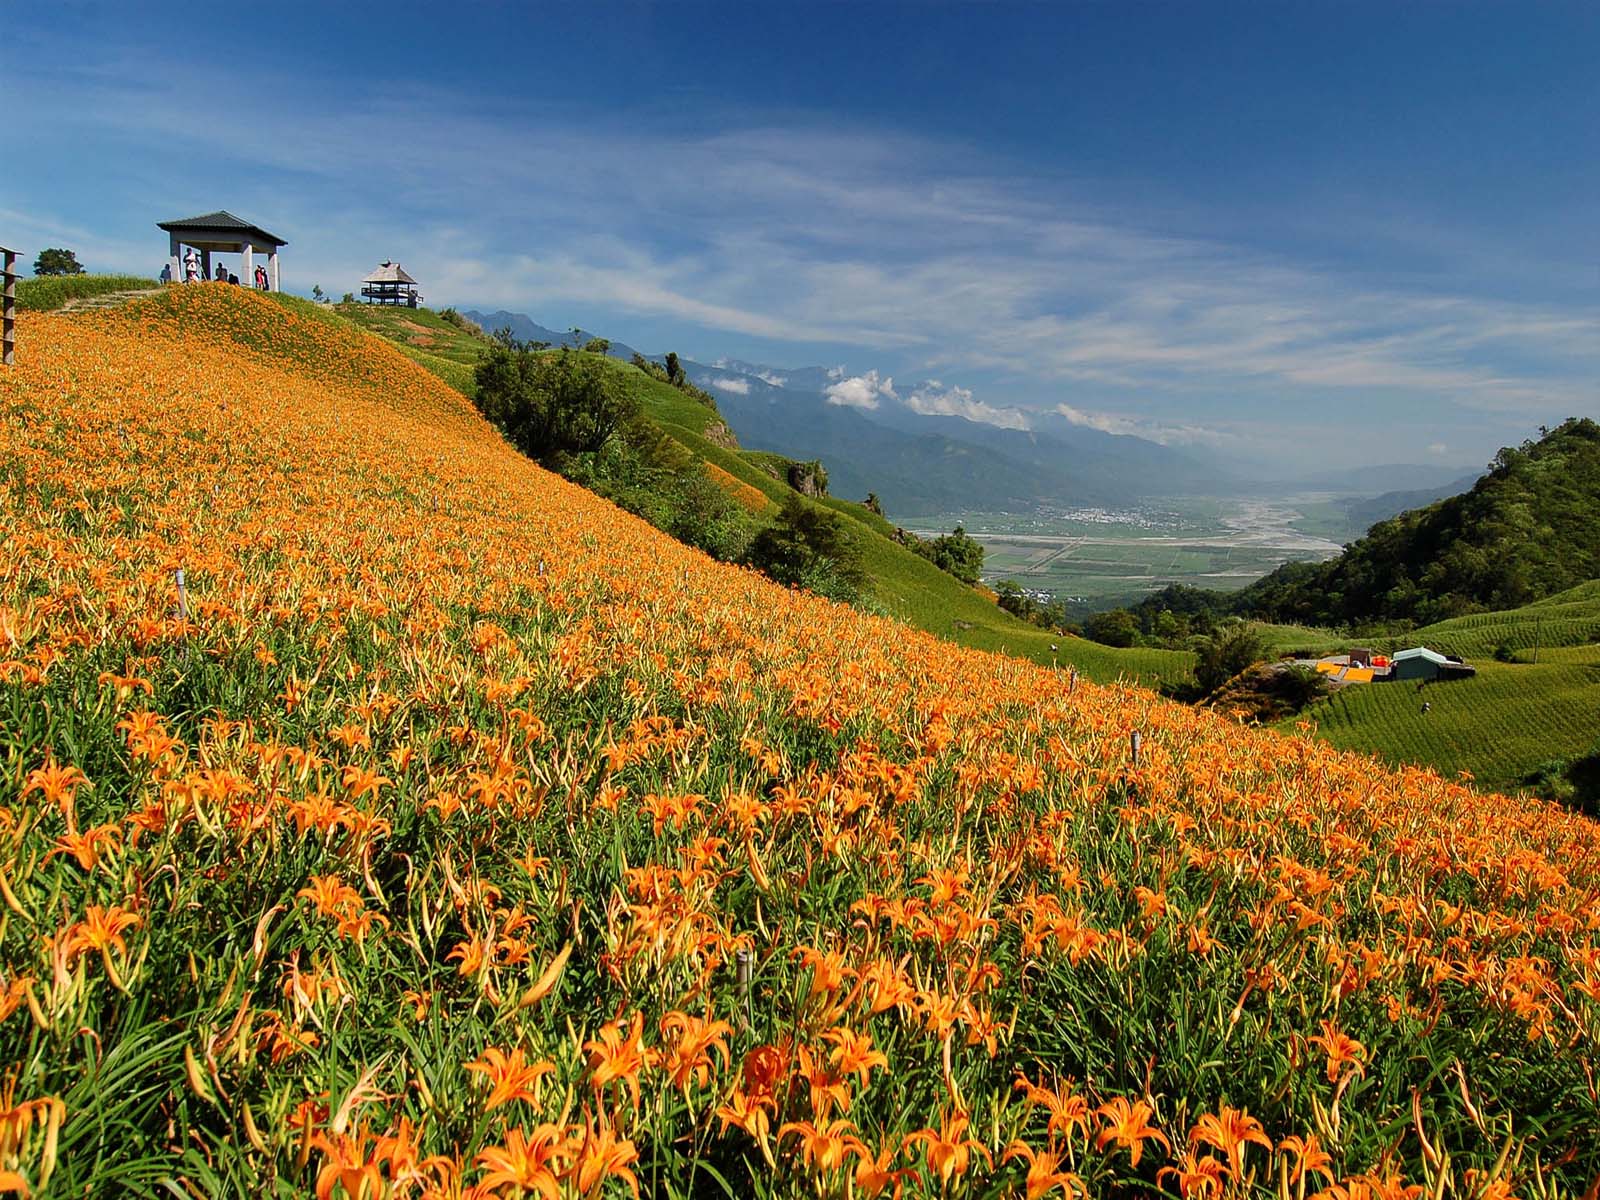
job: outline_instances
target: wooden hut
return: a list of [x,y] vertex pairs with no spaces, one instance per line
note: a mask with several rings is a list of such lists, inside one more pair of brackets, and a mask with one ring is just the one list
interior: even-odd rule
[[368,303],[384,305],[404,305],[415,309],[422,298],[416,281],[398,263],[386,260],[362,281],[362,296]]

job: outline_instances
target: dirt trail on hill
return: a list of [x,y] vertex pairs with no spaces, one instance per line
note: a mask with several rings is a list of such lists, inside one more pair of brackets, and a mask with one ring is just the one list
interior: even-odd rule
[[104,293],[95,295],[72,298],[65,302],[57,312],[68,312],[116,307],[126,303],[130,300],[159,293],[162,289],[158,287]]

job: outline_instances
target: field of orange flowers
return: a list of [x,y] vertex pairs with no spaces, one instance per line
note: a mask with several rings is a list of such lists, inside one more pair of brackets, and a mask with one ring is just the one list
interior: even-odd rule
[[1590,1196],[1600,1190],[1600,829],[1583,818],[1248,729],[1153,697],[946,644],[714,563],[518,457],[453,392],[381,342],[235,289],[193,284],[112,312],[26,321],[16,367],[0,377],[0,1193],[367,1197],[1133,1195],[1354,1199]]

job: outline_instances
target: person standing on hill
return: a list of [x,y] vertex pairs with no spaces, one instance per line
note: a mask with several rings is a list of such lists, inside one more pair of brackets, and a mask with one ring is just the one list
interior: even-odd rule
[[254,275],[254,285],[257,290],[267,290],[268,284],[267,272],[264,267],[258,264],[255,268]]
[[199,256],[192,246],[186,250],[183,261],[185,282],[196,282],[200,280],[200,263]]

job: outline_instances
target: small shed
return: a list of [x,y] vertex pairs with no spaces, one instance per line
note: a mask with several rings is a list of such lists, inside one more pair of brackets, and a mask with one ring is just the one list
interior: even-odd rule
[[1467,678],[1475,675],[1475,669],[1463,663],[1460,659],[1444,655],[1425,647],[1416,647],[1395,653],[1391,659],[1390,678],[1395,681],[1412,680],[1428,681]]
[[239,277],[245,286],[254,286],[254,255],[259,252],[267,256],[267,288],[275,292],[280,290],[278,250],[287,243],[269,232],[224,210],[198,216],[158,223],[158,227],[169,234],[169,276],[172,281],[185,281],[183,246],[191,247],[200,254],[200,278],[213,278],[211,255],[215,253],[238,253],[241,259]]
[[384,305],[404,305],[415,309],[422,298],[416,280],[407,273],[399,263],[386,260],[363,280],[362,295],[368,303]]
[[1372,651],[1368,648],[1352,648],[1348,654],[1348,660],[1351,665],[1369,668],[1374,665]]

